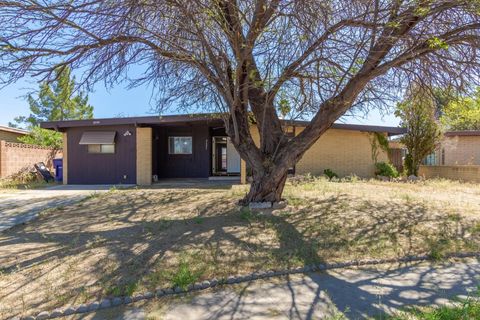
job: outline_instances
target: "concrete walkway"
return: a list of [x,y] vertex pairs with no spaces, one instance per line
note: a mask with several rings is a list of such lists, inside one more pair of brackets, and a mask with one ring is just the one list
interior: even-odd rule
[[412,305],[422,305],[443,304],[457,296],[466,296],[476,288],[480,274],[480,263],[476,260],[471,259],[461,262],[441,264],[423,263],[407,266],[392,266],[388,268],[369,268],[336,270],[326,274],[318,273],[281,278],[268,281],[264,280],[185,296],[178,298],[164,298],[145,303],[88,314],[72,319],[114,319],[118,320],[165,319],[363,319],[371,317],[381,318],[385,313],[390,313]]
[[69,205],[81,200],[95,192],[106,192],[113,186],[105,185],[77,186],[73,185],[58,185],[42,189],[5,191],[0,193],[0,232],[19,224],[27,222],[33,219],[41,212],[47,209],[57,207]]

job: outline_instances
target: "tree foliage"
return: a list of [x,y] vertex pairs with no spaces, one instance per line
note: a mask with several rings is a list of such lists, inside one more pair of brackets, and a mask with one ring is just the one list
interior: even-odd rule
[[71,76],[71,72],[69,67],[61,68],[55,70],[55,79],[51,82],[45,81],[41,83],[38,94],[38,98],[35,98],[31,95],[28,96],[28,102],[30,106],[30,113],[29,117],[21,116],[15,118],[15,123],[9,123],[13,127],[23,127],[29,130],[30,134],[18,139],[24,143],[57,148],[61,148],[62,144],[62,136],[60,133],[40,128],[40,122],[45,121],[68,120],[89,119],[93,118],[93,107],[88,104],[88,96],[82,93],[75,94],[75,78]]
[[405,162],[405,167],[407,175],[418,175],[419,166],[424,158],[435,151],[441,137],[441,128],[435,116],[436,104],[435,99],[431,93],[419,87],[414,87],[409,92],[405,100],[397,104],[396,116],[401,119],[401,125],[407,129],[407,133],[400,140],[405,146],[407,150]]
[[31,114],[27,117],[21,115],[14,120],[17,125],[29,128],[37,126],[43,121],[69,120],[86,119],[91,119],[93,116],[93,107],[88,104],[88,96],[81,92],[76,95],[75,88],[75,78],[71,76],[71,71],[69,67],[59,68],[55,70],[55,76],[52,82],[45,81],[41,83],[38,94],[38,99],[29,94],[28,99]]
[[455,100],[450,101],[442,110],[441,122],[444,126],[446,130],[452,131],[471,130],[480,130],[480,88],[478,88],[475,94],[470,97],[461,97]]
[[[479,83],[480,5],[479,0],[353,0],[349,1],[339,0],[183,0],[107,1],[71,0],[33,1],[2,0],[0,4],[0,78],[9,83],[27,75],[52,78],[57,67],[68,66],[84,70],[81,83],[89,86],[102,79],[109,86],[126,79],[134,86],[149,83],[156,89],[159,109],[216,111],[223,114],[227,133],[255,177],[245,201],[278,201],[281,196],[287,172],[338,118],[350,111],[387,106],[389,101],[397,101],[403,89],[412,84],[467,89],[469,85]],[[305,129],[291,140],[286,133],[279,114],[288,119],[312,119]],[[260,144],[256,145],[250,131],[250,114],[259,128]],[[143,66],[144,72],[136,76],[128,72],[132,65]]]
[[26,144],[32,144],[36,145],[49,147],[53,148],[58,149],[62,148],[63,142],[62,134],[58,132],[50,130],[43,129],[38,126],[34,126],[30,128],[30,132],[28,135],[18,138],[19,141]]

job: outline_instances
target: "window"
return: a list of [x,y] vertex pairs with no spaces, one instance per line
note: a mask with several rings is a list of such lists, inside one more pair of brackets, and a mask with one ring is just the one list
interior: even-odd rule
[[429,155],[423,160],[423,165],[431,166],[436,165],[437,161],[436,153],[434,152]]
[[115,153],[115,145],[113,144],[88,144],[88,153],[94,153],[111,154]]
[[192,137],[188,136],[183,136],[185,137],[169,137],[168,144],[169,154],[192,154]]

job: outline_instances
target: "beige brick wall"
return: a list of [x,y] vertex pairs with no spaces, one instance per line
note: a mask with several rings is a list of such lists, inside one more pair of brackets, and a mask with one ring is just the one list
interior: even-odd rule
[[[374,162],[372,159],[372,153],[370,133],[350,130],[330,129],[319,138],[319,139],[305,154],[296,167],[296,173],[301,174],[310,173],[315,175],[319,175],[323,174],[324,169],[330,169],[341,176],[345,176],[353,174],[363,177],[373,177],[375,169]],[[379,150],[378,161],[388,161],[388,154]],[[297,134],[304,128],[297,128],[296,132]]]
[[136,128],[136,176],[138,186],[139,185],[150,185],[152,182],[152,128]]
[[12,132],[4,131],[0,129],[0,140],[3,140],[7,142],[19,142],[18,139],[20,137],[25,135],[17,133]]
[[[296,165],[296,174],[303,174],[310,173],[316,175],[322,175],[324,170],[328,168],[341,176],[345,176],[353,174],[363,177],[373,177],[375,169],[373,159],[372,161],[370,133],[352,130],[330,129],[322,135],[316,143],[305,153],[303,157]],[[251,132],[254,139],[258,146],[259,138],[259,134],[256,127],[252,125]],[[388,154],[382,151],[379,151],[378,161],[388,161]],[[305,128],[295,127],[295,134],[299,134]]]
[[[445,165],[480,165],[480,136],[455,136],[451,137],[446,137],[442,140],[440,149],[437,153],[437,159],[438,164]],[[442,164],[441,152],[442,148],[444,150],[445,160]]]
[[44,162],[53,172],[53,165],[52,160],[55,158],[62,158],[62,151],[52,149],[33,145],[14,143],[4,141],[0,141],[0,178],[5,178],[12,177],[20,171],[27,169],[28,170],[33,170],[33,165],[38,162]]
[[458,180],[470,182],[476,182],[480,183],[480,166],[476,165],[458,165],[456,166],[420,166],[419,171],[419,175],[428,178],[442,178],[454,180]]

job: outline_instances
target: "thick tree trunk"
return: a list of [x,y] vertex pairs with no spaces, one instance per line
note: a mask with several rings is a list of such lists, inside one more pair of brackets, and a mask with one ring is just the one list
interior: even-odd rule
[[245,205],[253,202],[256,203],[262,202],[263,203],[275,203],[282,200],[282,195],[287,177],[288,170],[288,166],[282,166],[271,166],[262,170],[256,170],[253,174],[253,180],[251,184],[249,192],[241,202]]

